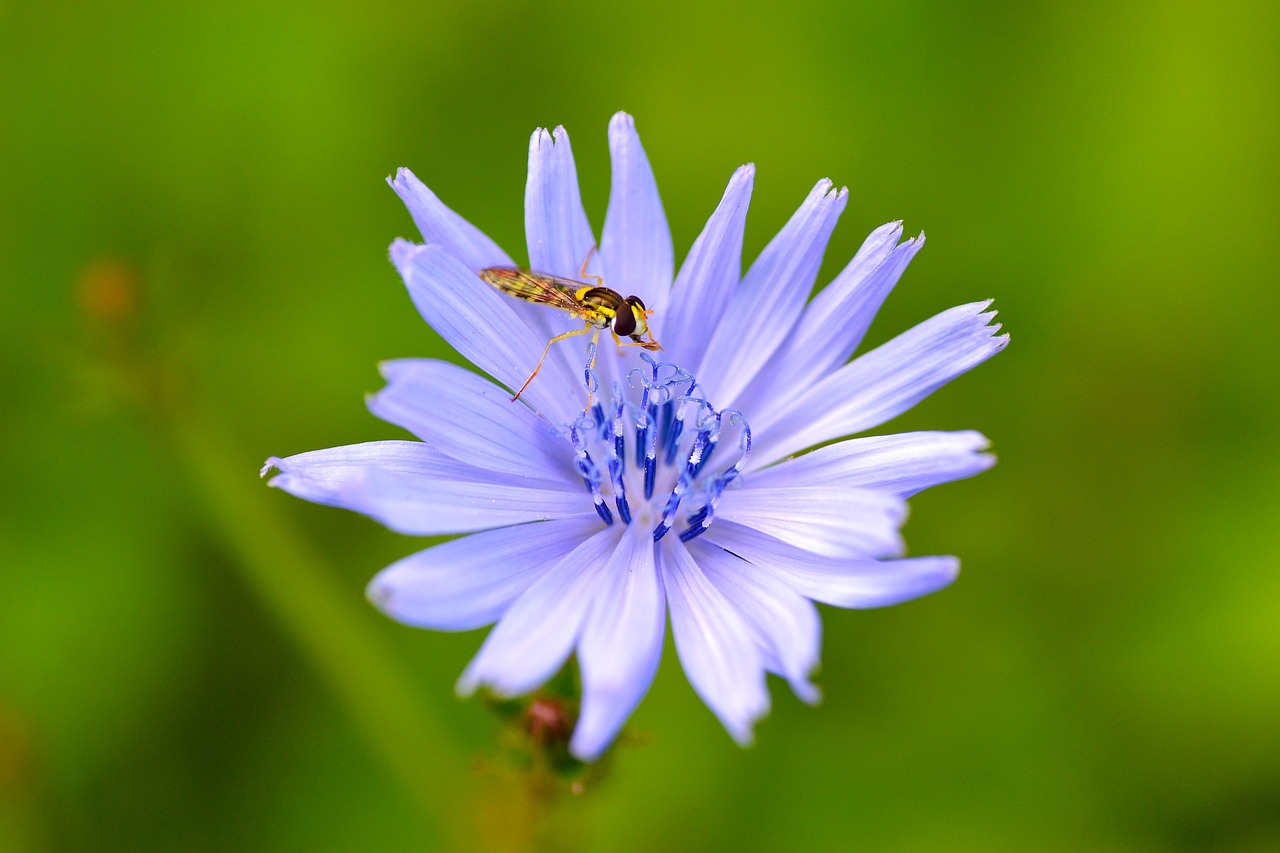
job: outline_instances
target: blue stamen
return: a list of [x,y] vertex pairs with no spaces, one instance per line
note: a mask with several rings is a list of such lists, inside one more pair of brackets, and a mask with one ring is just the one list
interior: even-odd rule
[[695,474],[696,477],[707,464],[718,443],[721,427],[721,420],[719,414],[707,404],[708,412],[707,417],[700,424],[709,431],[708,441]]
[[[664,462],[668,465],[673,465],[678,451],[679,443],[684,424],[682,419],[673,419],[666,436],[665,447],[665,455]],[[667,405],[672,406],[669,402]]]
[[[617,401],[612,425],[613,437],[613,452],[609,462],[611,476],[615,494],[615,504],[624,523],[629,525],[631,521],[631,513],[627,502],[624,476],[626,463],[625,442],[625,423],[622,416],[623,404]],[[621,400],[621,389],[615,386],[615,392],[619,401]]]
[[715,417],[717,436],[720,424],[726,416],[731,422],[735,421],[741,425],[742,431],[739,440],[741,454],[735,464],[713,479],[707,487],[707,499],[705,505],[688,519],[688,527],[680,535],[681,540],[686,542],[700,535],[708,529],[711,524],[716,506],[726,488],[736,480],[740,478],[751,453],[752,439],[750,428],[740,412],[735,409],[718,412]]
[[[650,374],[647,378],[639,368],[634,368],[628,374],[628,379],[634,387],[638,380],[641,390],[640,404],[631,406],[636,429],[635,440],[636,465],[643,468],[645,500],[651,500],[655,486],[657,445],[659,440],[658,416],[659,410],[658,397],[669,397],[668,382],[658,383],[659,365],[648,353],[641,353],[641,358],[650,366]],[[671,413],[667,412],[668,420]]]
[[714,504],[710,501],[688,519],[688,526],[680,535],[681,541],[688,542],[705,532],[711,526],[714,510]]
[[702,450],[710,433],[708,429],[700,429],[696,436],[688,459],[681,474],[669,496],[663,511],[662,519],[654,531],[654,542],[659,540],[671,529],[671,522],[678,508],[685,493],[692,483],[695,470],[700,463]]
[[[678,457],[684,459],[651,537],[657,542],[670,532],[685,499],[695,487],[706,495],[698,507],[687,515],[686,524],[679,536],[685,543],[701,535],[711,526],[719,499],[725,489],[741,476],[751,450],[751,430],[738,410],[717,411],[706,398],[705,392],[692,374],[668,362],[657,363],[646,354],[641,354],[649,369],[635,368],[628,372],[626,383],[613,381],[611,397],[595,401],[570,424],[556,428],[558,433],[567,434],[575,453],[574,465],[590,494],[596,512],[606,524],[613,524],[614,515],[601,489],[605,466],[595,463],[590,452],[605,459],[617,515],[626,525],[633,521],[626,490],[626,470],[628,462],[628,428],[633,429],[634,463],[643,470],[645,503],[653,501],[660,456],[673,467]],[[739,441],[741,452],[737,462],[716,476],[704,474],[720,443],[725,418],[742,426]],[[589,394],[599,390],[599,376],[589,367],[583,372]],[[660,376],[662,367],[670,368],[670,375]],[[639,399],[627,399],[628,390]],[[684,432],[693,432],[687,441]]]
[[[674,407],[674,403],[668,399],[661,407],[660,442],[664,449],[671,445],[671,441],[670,434],[673,427]],[[674,457],[670,460],[666,463],[670,465]]]
[[643,425],[637,425],[635,437],[635,449],[636,453],[635,464],[639,467],[645,466],[646,454],[650,427],[646,421]]
[[708,441],[697,468],[694,472],[695,477],[701,472],[708,462],[717,445],[717,438],[713,436]]
[[619,428],[614,437],[614,454],[618,461],[619,474],[625,473],[626,458],[625,447],[625,438],[622,430]]
[[575,450],[575,466],[591,495],[596,511],[607,525],[611,525],[613,521],[612,515],[605,503],[599,487],[601,477],[599,470],[591,458],[582,437],[584,414],[569,429],[569,436]]
[[624,478],[625,466],[625,424],[622,417],[623,407],[621,389],[615,382],[614,391],[615,396],[613,417],[605,420],[603,408],[598,402],[595,407],[599,428],[599,435],[606,452],[608,469],[615,496],[615,505],[624,523],[629,524],[632,516],[626,499]]
[[709,525],[709,519],[707,524],[689,528],[678,535],[682,542],[688,542],[705,532]]
[[[658,436],[657,431],[651,428],[657,416],[658,406],[651,403],[648,408],[648,414],[645,431],[645,438],[643,463],[645,500],[650,500],[653,494],[656,478],[657,450]],[[637,453],[640,451],[639,437],[637,437]]]
[[650,402],[650,394],[657,386],[658,364],[646,353],[641,353],[641,358],[648,363],[651,369],[651,376],[646,378],[640,368],[634,368],[628,372],[628,380],[630,384],[635,385],[634,377],[638,377],[641,390],[641,398],[639,404],[640,410],[647,410]]
[[599,382],[592,365],[593,366],[597,348],[596,342],[592,342],[588,347],[586,363],[584,367],[584,383],[589,393],[589,397],[599,390]]
[[636,440],[635,445],[636,457],[635,462],[638,467],[644,467],[648,449],[649,437],[656,419],[657,407],[653,403],[639,409],[635,412],[636,428]]

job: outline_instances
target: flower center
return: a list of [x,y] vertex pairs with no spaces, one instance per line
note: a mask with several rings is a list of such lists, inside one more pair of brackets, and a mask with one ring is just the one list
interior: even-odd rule
[[585,385],[592,398],[601,398],[569,424],[557,427],[573,447],[575,466],[589,492],[597,512],[605,524],[614,524],[612,505],[623,523],[653,524],[653,540],[658,541],[679,524],[681,540],[689,541],[710,527],[719,498],[729,485],[742,479],[751,448],[751,430],[738,409],[718,410],[709,402],[694,375],[670,362],[657,362],[646,353],[639,354],[648,368],[631,368],[626,383],[614,382],[609,394],[601,395],[597,376],[591,369],[585,373]]

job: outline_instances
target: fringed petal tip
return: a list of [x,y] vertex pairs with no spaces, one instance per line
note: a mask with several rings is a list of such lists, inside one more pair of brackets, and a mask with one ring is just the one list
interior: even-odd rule
[[634,118],[628,113],[624,111],[619,111],[612,116],[609,123],[608,131],[611,137],[615,135],[629,135],[635,132],[635,125]]
[[409,261],[413,254],[418,250],[425,247],[421,244],[417,244],[404,238],[396,238],[389,247],[389,256],[393,264],[398,268]]
[[555,145],[564,142],[568,142],[568,133],[562,125],[558,125],[552,129],[543,127],[539,127],[531,134],[530,143],[531,150],[536,149],[545,144]]
[[399,167],[394,174],[386,177],[386,181],[397,193],[402,195],[412,189],[415,185],[420,186],[430,192],[420,180],[406,167]]
[[875,229],[864,239],[864,243],[857,254],[871,253],[881,255],[898,244],[904,229],[904,219],[896,219],[885,223]]
[[280,469],[283,473],[283,462],[279,457],[273,456],[267,459],[260,470],[259,478],[265,478],[272,469]]
[[438,244],[473,270],[494,266],[508,266],[512,261],[501,248],[479,229],[446,205],[408,169],[400,168],[395,175],[387,178],[388,183],[405,205],[420,233],[424,244]]
[[847,186],[841,186],[837,188],[833,181],[828,178],[822,178],[815,187],[814,192],[817,193],[820,191],[823,198],[834,194],[838,200],[847,198],[848,194],[848,190]]
[[[995,333],[1001,330],[1002,324],[993,322],[994,318],[999,314],[998,310],[986,310],[994,303],[994,298],[988,298],[988,299],[973,303],[966,307],[974,308],[978,319],[982,320],[991,335],[995,337]],[[1008,332],[1000,337],[1004,342],[1001,346],[1007,343],[1009,337]]]
[[991,442],[984,434],[975,430],[964,430],[952,434],[958,445],[970,454],[968,458],[973,464],[973,471],[964,476],[975,476],[993,467],[997,462],[997,455],[990,452]]

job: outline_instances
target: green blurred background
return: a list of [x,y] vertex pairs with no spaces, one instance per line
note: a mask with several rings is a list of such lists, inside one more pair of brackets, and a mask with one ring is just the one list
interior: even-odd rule
[[916,497],[906,537],[914,554],[958,553],[966,570],[951,590],[882,612],[825,611],[824,704],[810,710],[773,682],[774,710],[748,751],[737,748],[687,686],[669,645],[658,680],[632,721],[644,744],[622,748],[608,776],[561,810],[559,838],[588,850],[1280,850],[1280,370],[1276,235],[1280,217],[1280,8],[1276,4],[1114,3],[655,3],[633,9],[570,2],[384,3],[0,3],[0,851],[426,850],[507,843],[524,807],[495,767],[497,723],[478,700],[456,700],[451,685],[483,636],[422,633],[382,619],[362,598],[373,572],[422,545],[348,513],[306,504],[262,486],[256,472],[265,457],[400,434],[363,410],[380,359],[448,353],[416,315],[385,255],[391,238],[417,234],[383,177],[403,164],[520,259],[527,136],[536,126],[564,124],[572,135],[587,211],[598,230],[608,195],[607,119],[620,108],[636,116],[682,258],[736,165],[759,167],[746,241],[750,260],[823,175],[850,187],[851,202],[829,250],[825,282],[876,225],[898,217],[930,238],[871,331],[874,344],[951,305],[994,296],[1013,346],[890,425],[892,429],[978,428],[991,437],[1001,462],[991,473]]

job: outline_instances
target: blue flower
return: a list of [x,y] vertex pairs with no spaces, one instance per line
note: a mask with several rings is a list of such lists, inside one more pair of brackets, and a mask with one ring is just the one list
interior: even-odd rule
[[959,569],[954,557],[901,558],[905,499],[930,486],[977,474],[995,463],[976,432],[919,432],[847,439],[884,423],[1007,345],[985,301],[954,307],[850,361],[880,305],[923,243],[923,236],[901,242],[901,222],[875,230],[847,266],[810,301],[823,253],[848,194],[821,180],[744,275],[740,274],[743,229],[755,171],[740,167],[677,274],[663,205],[630,116],[620,113],[611,120],[612,192],[598,249],[582,205],[568,136],[562,128],[533,133],[525,206],[530,269],[574,279],[589,256],[588,272],[622,295],[638,295],[649,308],[661,354],[601,343],[590,371],[584,337],[555,345],[519,403],[509,399],[531,372],[548,338],[582,323],[566,314],[511,298],[480,280],[478,270],[515,264],[492,240],[447,207],[407,169],[390,180],[423,235],[423,245],[397,239],[390,254],[419,311],[436,332],[493,381],[445,361],[406,358],[381,366],[388,385],[369,400],[373,414],[414,434],[420,440],[372,442],[271,459],[272,485],[309,500],[361,512],[407,535],[471,534],[408,556],[376,575],[368,596],[382,611],[405,624],[455,632],[497,623],[458,682],[462,695],[486,685],[501,696],[535,691],[576,653],[584,693],[570,751],[587,762],[603,754],[648,689],[658,667],[668,612],[679,659],[694,689],[739,743],[751,742],[753,723],[769,711],[765,672],[778,673],[805,702],[819,698],[808,677],[818,663],[821,628],[814,601],[850,608],[880,607],[921,596],[951,583]]

